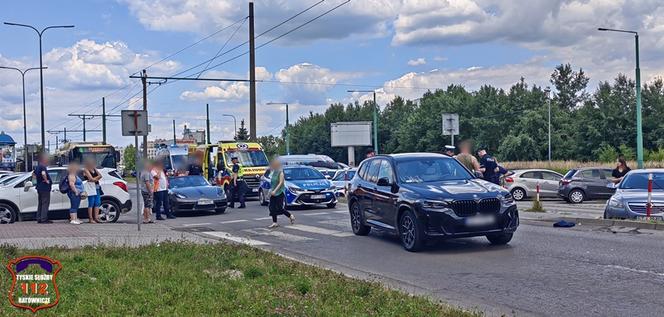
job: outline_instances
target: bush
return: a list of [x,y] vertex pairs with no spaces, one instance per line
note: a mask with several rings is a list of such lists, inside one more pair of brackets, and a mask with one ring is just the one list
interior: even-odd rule
[[635,152],[633,148],[626,146],[628,145],[622,144],[621,144],[618,149],[619,152],[622,157],[626,160],[635,160],[636,158]]
[[648,161],[657,161],[659,162],[664,161],[664,148],[658,148],[660,149],[650,151],[646,151],[645,156],[645,160]]
[[599,149],[595,150],[595,154],[600,162],[611,162],[615,161],[618,157],[618,153],[615,148],[610,145],[606,144],[602,144]]

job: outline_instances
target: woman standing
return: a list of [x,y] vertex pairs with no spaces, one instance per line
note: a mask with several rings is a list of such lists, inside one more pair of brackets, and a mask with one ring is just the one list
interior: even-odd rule
[[285,176],[280,162],[275,158],[270,165],[272,171],[271,176],[271,180],[269,206],[269,211],[273,221],[273,223],[267,228],[272,229],[278,227],[277,216],[282,214],[289,218],[292,225],[296,218],[285,209]]
[[616,167],[612,172],[612,181],[615,185],[616,184],[620,183],[624,177],[631,169],[628,167],[626,162],[624,158],[620,157],[619,157],[616,162],[617,166]]
[[69,185],[69,189],[67,195],[70,201],[71,206],[69,210],[70,218],[70,224],[79,225],[81,224],[77,217],[77,213],[81,203],[82,195],[84,192],[82,179],[78,175],[80,167],[79,163],[71,162],[67,169],[67,176]]
[[101,196],[102,194],[101,189],[100,182],[99,182],[102,177],[98,170],[96,168],[96,162],[93,160],[86,160],[85,164],[84,173],[84,177],[87,182],[86,187],[86,191],[88,198],[88,215],[89,223],[98,223],[99,214],[99,210],[101,205]]

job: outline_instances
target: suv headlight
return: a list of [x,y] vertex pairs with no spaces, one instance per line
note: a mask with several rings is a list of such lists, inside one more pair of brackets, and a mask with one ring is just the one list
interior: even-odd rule
[[443,201],[424,200],[422,203],[423,208],[428,209],[437,210],[448,209],[449,207],[448,203],[444,201]]
[[609,206],[617,208],[624,208],[624,205],[622,201],[617,199],[613,197],[611,197],[609,201]]
[[511,204],[515,202],[515,201],[511,193],[506,193],[502,198],[503,203],[507,204]]

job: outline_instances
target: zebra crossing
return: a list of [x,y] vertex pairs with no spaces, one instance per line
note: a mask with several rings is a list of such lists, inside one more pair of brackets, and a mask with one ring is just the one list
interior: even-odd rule
[[[329,239],[347,238],[354,236],[349,223],[348,212],[342,204],[339,209],[325,210],[316,209],[291,211],[297,219],[295,224],[288,224],[285,217],[279,217],[280,226],[274,229],[266,228],[271,222],[271,217],[258,217],[257,211],[264,215],[264,210],[256,210],[237,212],[232,211],[226,215],[207,216],[204,221],[193,221],[193,218],[185,219],[185,222],[173,225],[173,229],[202,229],[193,231],[206,237],[221,240],[253,246],[267,246],[280,243],[304,243]],[[222,219],[228,216],[241,219]],[[218,221],[211,220],[217,217]]]

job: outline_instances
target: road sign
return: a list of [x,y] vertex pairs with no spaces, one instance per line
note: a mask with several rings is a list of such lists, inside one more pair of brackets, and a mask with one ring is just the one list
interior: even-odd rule
[[443,135],[459,135],[459,115],[457,114],[445,113],[443,114],[442,115],[442,129]]
[[122,136],[147,136],[149,131],[148,118],[147,111],[143,110],[121,110],[122,128]]

